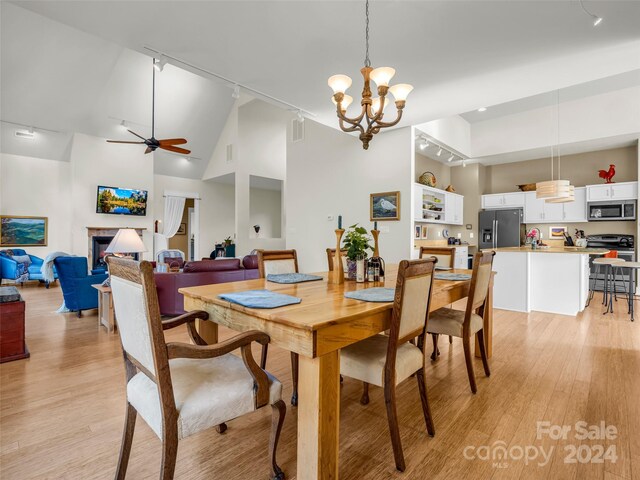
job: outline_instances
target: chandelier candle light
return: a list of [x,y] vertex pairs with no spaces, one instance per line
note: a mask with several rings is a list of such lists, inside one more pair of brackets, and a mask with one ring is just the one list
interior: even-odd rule
[[[349,105],[353,102],[353,98],[345,93],[352,83],[352,79],[346,75],[340,74],[331,76],[328,80],[328,84],[334,92],[332,99],[335,104],[340,127],[345,132],[360,132],[359,137],[366,151],[374,135],[384,128],[395,126],[401,119],[407,96],[413,90],[413,86],[408,84],[399,84],[388,86],[395,73],[395,68],[385,67],[372,68],[369,56],[369,1],[366,0],[366,52],[364,66],[361,70],[364,80],[361,103],[362,111],[357,117],[351,118],[347,117],[346,112]],[[397,111],[397,118],[390,122],[383,122],[384,109],[388,103],[387,94],[393,94]],[[378,97],[373,98],[370,86],[370,80],[376,84]]]

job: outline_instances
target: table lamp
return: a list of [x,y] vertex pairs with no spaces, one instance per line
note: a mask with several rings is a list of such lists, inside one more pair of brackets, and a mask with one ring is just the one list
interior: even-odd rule
[[[113,254],[120,257],[131,258],[128,254],[146,252],[147,250],[142,240],[134,228],[125,228],[123,229],[119,229],[105,251],[106,254]],[[105,286],[110,286],[110,278],[107,278],[103,284]]]

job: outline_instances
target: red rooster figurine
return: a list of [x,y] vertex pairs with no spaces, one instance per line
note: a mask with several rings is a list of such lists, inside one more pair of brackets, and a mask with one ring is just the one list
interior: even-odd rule
[[605,179],[605,183],[614,183],[612,180],[616,172],[615,171],[615,165],[611,164],[610,165],[608,170],[599,170],[598,175],[599,173],[599,177]]

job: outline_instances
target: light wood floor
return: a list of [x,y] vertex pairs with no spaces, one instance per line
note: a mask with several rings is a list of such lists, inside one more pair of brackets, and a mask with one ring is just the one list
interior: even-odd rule
[[[640,479],[640,321],[631,324],[620,300],[616,314],[603,316],[597,296],[589,309],[577,318],[538,313],[528,315],[496,310],[495,315],[494,356],[491,361],[492,377],[483,377],[481,364],[476,361],[478,395],[470,394],[460,342],[441,342],[442,357],[429,367],[427,379],[432,410],[435,417],[436,436],[430,439],[425,431],[416,384],[413,378],[399,386],[399,412],[407,469],[403,474],[395,471],[381,388],[371,387],[371,403],[365,407],[359,405],[360,384],[346,378],[342,389],[340,457],[340,479],[549,479]],[[0,477],[4,479],[113,479],[124,417],[125,396],[124,373],[118,337],[98,328],[95,311],[79,319],[72,314],[54,314],[62,298],[59,286],[48,289],[33,285],[21,289],[27,304],[27,339],[32,358],[0,365]],[[229,423],[227,434],[220,435],[213,430],[180,441],[176,479],[267,479],[267,454],[270,408],[246,417]],[[138,419],[128,479],[158,478],[160,462],[160,442],[142,420]],[[575,440],[573,431],[566,441],[536,440],[537,421],[547,421],[559,425],[573,425],[581,419],[593,425],[603,421],[618,428],[617,439],[602,441]],[[488,461],[464,458],[465,446],[537,447],[554,448],[550,461],[544,467],[513,459],[500,466]],[[578,464],[564,463],[567,445],[616,445],[617,462]],[[289,406],[278,460],[290,480],[296,476],[296,409]],[[290,392],[289,354],[272,347],[267,368],[284,382],[287,397]],[[187,338],[185,330],[177,329],[167,337],[172,340]],[[223,339],[231,332],[222,330]]]

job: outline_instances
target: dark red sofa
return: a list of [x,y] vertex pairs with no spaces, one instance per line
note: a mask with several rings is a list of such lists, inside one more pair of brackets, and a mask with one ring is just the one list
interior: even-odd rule
[[257,255],[248,255],[243,258],[242,262],[238,259],[206,260],[187,262],[180,273],[154,273],[159,301],[161,314],[168,316],[176,316],[185,313],[183,295],[177,291],[184,287],[223,283],[254,279],[259,278],[257,259]]

